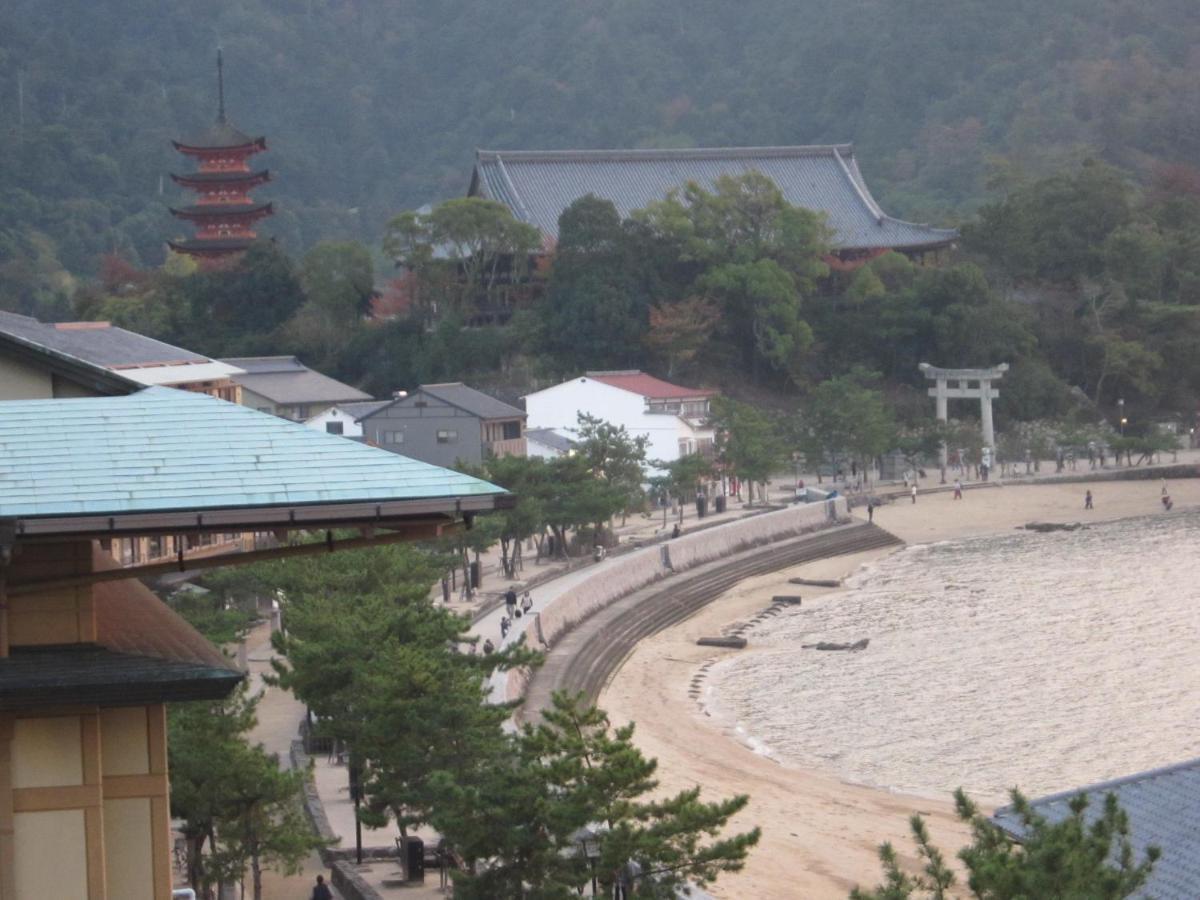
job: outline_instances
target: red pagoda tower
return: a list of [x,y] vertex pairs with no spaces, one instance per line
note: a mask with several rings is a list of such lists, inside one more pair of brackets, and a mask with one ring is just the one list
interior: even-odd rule
[[176,183],[199,194],[194,204],[169,209],[174,216],[192,222],[197,229],[193,238],[167,242],[173,250],[207,261],[220,261],[243,252],[257,236],[254,226],[257,221],[273,214],[272,203],[256,203],[250,196],[251,190],[271,179],[267,169],[252,171],[248,162],[252,156],[266,149],[265,137],[249,137],[231,125],[225,116],[222,55],[218,50],[218,114],[215,124],[203,133],[186,140],[172,142],[177,151],[198,161],[198,170],[188,174],[170,174]]

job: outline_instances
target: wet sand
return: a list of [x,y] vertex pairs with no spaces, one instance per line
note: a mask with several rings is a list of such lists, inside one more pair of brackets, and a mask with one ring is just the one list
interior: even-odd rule
[[[728,652],[695,646],[696,637],[718,633],[729,624],[748,620],[769,605],[773,593],[800,593],[811,603],[838,590],[787,586],[787,577],[843,578],[889,550],[814,562],[776,574],[746,581],[687,621],[640,644],[599,700],[615,723],[637,722],[636,741],[646,754],[657,758],[663,791],[675,791],[698,784],[712,797],[749,793],[752,802],[734,824],[739,827],[762,826],[764,834],[743,872],[723,877],[711,890],[718,898],[760,898],[844,898],[855,884],[875,885],[880,875],[875,847],[888,839],[912,862],[906,819],[913,811],[925,814],[936,842],[950,853],[969,838],[954,816],[949,798],[934,800],[850,784],[822,773],[783,765],[757,753],[718,726],[688,694],[691,680],[707,661],[724,658]],[[1004,532],[1029,522],[1090,522],[1160,513],[1160,481],[985,488],[967,491],[963,500],[954,502],[951,492],[920,496],[914,505],[906,499],[876,510],[875,522],[911,544]],[[1167,485],[1177,509],[1200,507],[1200,480],[1181,480]],[[1096,509],[1083,511],[1084,491],[1092,488]]]

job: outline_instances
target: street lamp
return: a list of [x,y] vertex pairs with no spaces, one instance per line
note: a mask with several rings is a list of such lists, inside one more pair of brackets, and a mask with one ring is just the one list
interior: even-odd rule
[[573,835],[580,848],[580,855],[588,860],[590,868],[592,885],[592,898],[598,897],[598,887],[596,871],[596,862],[600,856],[600,843],[599,834],[584,826]]

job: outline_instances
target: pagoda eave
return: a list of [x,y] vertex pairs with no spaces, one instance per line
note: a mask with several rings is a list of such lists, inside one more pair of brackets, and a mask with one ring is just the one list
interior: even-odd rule
[[175,252],[195,257],[216,258],[246,251],[252,244],[255,239],[247,238],[222,238],[220,239],[190,239],[175,241],[168,241],[168,246]]
[[273,214],[273,204],[269,202],[264,204],[213,204],[195,205],[182,208],[168,208],[173,216],[190,221],[202,221],[214,219],[248,221],[264,218]]
[[271,181],[271,175],[269,170],[265,169],[253,172],[200,172],[179,174],[170,173],[171,180],[182,186],[196,189],[228,186],[248,189]]
[[172,140],[172,144],[177,151],[184,154],[202,157],[223,153],[243,153],[252,154],[264,151],[268,148],[264,137],[252,138],[249,142],[226,145],[199,146]]

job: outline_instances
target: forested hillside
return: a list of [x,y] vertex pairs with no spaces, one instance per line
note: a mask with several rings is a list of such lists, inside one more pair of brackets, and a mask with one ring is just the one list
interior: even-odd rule
[[559,0],[208,0],[112,0],[108,2],[9,0],[0,6],[0,290],[52,294],[63,287],[63,272],[94,273],[100,253],[115,250],[137,265],[162,262],[162,238],[186,231],[164,211],[179,195],[164,173],[181,166],[168,141],[209,123],[215,111],[213,53],[225,48],[230,118],[244,130],[267,134],[277,181],[260,193],[278,204],[268,228],[294,254],[323,238],[353,237],[375,245],[388,215],[465,191],[474,147],[530,148],[855,142],[867,177],[889,210],[908,217],[958,222],[985,196],[989,179],[1042,174],[1089,154],[1145,177],[1164,163],[1195,164],[1200,157],[1200,24],[1192,0],[748,0]]

